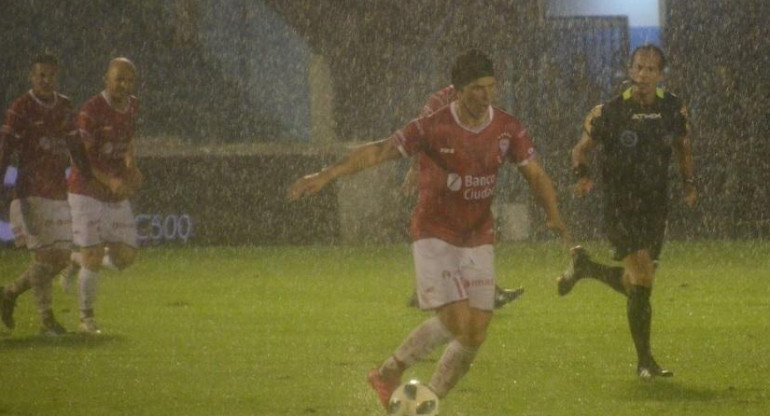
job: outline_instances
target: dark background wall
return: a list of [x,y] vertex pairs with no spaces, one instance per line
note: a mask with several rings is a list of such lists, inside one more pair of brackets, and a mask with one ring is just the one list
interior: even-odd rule
[[[449,83],[447,67],[458,52],[475,45],[489,51],[496,61],[502,92],[500,104],[528,124],[546,168],[554,177],[564,209],[582,239],[600,236],[601,223],[589,214],[598,208],[598,196],[581,202],[571,199],[568,151],[580,134],[580,122],[591,106],[606,98],[621,84],[629,46],[623,18],[550,19],[544,16],[541,1],[488,1],[480,5],[469,1],[417,0],[409,2],[307,0],[215,1],[203,0],[130,1],[25,0],[0,2],[0,103],[4,108],[27,87],[26,70],[30,56],[46,49],[58,54],[62,61],[61,89],[79,103],[100,90],[107,60],[123,54],[137,61],[142,76],[138,91],[143,107],[140,129],[141,167],[149,172],[147,188],[135,203],[142,212],[189,210],[197,216],[196,238],[203,242],[291,243],[296,233],[301,241],[331,241],[338,223],[326,211],[335,207],[331,193],[325,202],[308,203],[298,220],[277,191],[292,179],[339,156],[321,149],[287,120],[306,120],[308,87],[295,79],[307,71],[308,53],[324,57],[329,67],[333,91],[334,134],[340,142],[379,139],[414,117],[429,93]],[[663,43],[671,61],[666,86],[684,98],[691,110],[701,205],[694,213],[675,207],[670,228],[672,238],[742,238],[767,236],[770,172],[768,143],[769,4],[761,0],[726,1],[694,0],[685,2],[665,2]],[[179,153],[180,148],[226,147],[235,143],[262,143],[286,148],[277,154],[234,154]],[[514,177],[503,184],[502,201],[532,203]],[[263,74],[270,68],[285,71],[287,84]],[[211,222],[223,227],[221,233],[204,229]],[[404,169],[394,169],[392,183],[397,183]],[[269,31],[284,35],[268,37],[264,19],[270,20]],[[167,137],[178,139],[169,147]]]

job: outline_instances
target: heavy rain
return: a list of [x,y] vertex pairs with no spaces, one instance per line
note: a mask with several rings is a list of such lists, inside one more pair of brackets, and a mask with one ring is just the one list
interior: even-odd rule
[[[635,387],[636,355],[626,322],[626,300],[588,297],[597,310],[621,321],[601,325],[574,299],[557,297],[554,280],[574,261],[538,197],[513,162],[490,175],[459,177],[467,200],[491,200],[499,286],[527,286],[527,295],[501,310],[471,371],[442,403],[442,415],[578,414],[740,414],[745,403],[752,414],[770,413],[767,334],[770,215],[770,2],[763,0],[617,0],[411,0],[134,0],[8,0],[0,2],[0,106],[5,113],[30,87],[30,59],[45,52],[58,58],[58,91],[70,97],[77,110],[105,88],[107,64],[116,57],[128,57],[136,67],[135,93],[139,103],[132,150],[145,181],[130,200],[139,254],[133,266],[119,272],[104,270],[96,311],[105,333],[100,339],[72,332],[84,321],[78,287],[67,291],[54,281],[53,310],[68,330],[62,342],[38,339],[39,319],[33,295],[20,296],[15,312],[17,327],[0,335],[0,358],[18,375],[8,376],[0,363],[0,414],[385,414],[366,382],[366,370],[382,362],[426,315],[403,306],[415,285],[410,218],[419,202],[405,180],[414,164],[406,157],[334,181],[316,194],[291,202],[290,186],[304,176],[332,166],[367,143],[389,138],[421,114],[429,97],[452,83],[451,67],[458,55],[475,47],[493,60],[498,93],[492,105],[520,120],[533,144],[538,162],[551,179],[558,207],[571,234],[567,248],[581,243],[595,259],[615,265],[603,210],[607,203],[598,150],[588,160],[597,190],[579,199],[573,150],[585,132],[588,112],[635,86],[629,78],[631,52],[641,45],[654,44],[666,54],[660,87],[683,100],[691,142],[692,176],[685,179],[674,155],[669,166],[665,245],[657,262],[653,340],[657,356],[678,371],[675,382]],[[544,359],[516,325],[548,331],[549,320],[526,308],[539,301],[538,312],[560,302],[561,314],[579,315],[578,342],[615,344],[620,362],[605,362],[589,346],[568,359]],[[21,156],[6,154],[0,203],[0,310],[4,288],[35,267],[25,247],[16,247],[10,209]],[[149,361],[131,353],[131,343],[154,328],[118,324],[123,316],[133,320],[122,298],[155,295],[146,275],[155,275],[169,292],[155,303],[137,303],[155,315],[175,314],[162,331],[175,331],[162,354],[148,344],[136,347],[153,357]],[[712,356],[725,358],[751,350],[735,370],[686,368]],[[508,354],[523,362],[533,355],[541,360],[509,378],[494,369]],[[342,356],[319,353],[302,361],[313,369],[286,364],[285,352],[323,350],[325,342]],[[563,320],[537,341],[563,345],[558,333],[573,333],[573,322]],[[443,347],[416,374],[427,386]],[[199,300],[184,280],[189,273],[201,294],[210,289],[219,301]],[[702,343],[699,358],[681,359],[684,343]],[[597,413],[588,406],[608,384],[616,396],[602,398]],[[183,332],[190,319],[202,321],[206,336]],[[76,384],[78,377],[89,379],[83,390],[57,387],[53,380]],[[392,285],[376,286],[369,274],[396,275]],[[697,204],[681,203],[689,183],[697,188]],[[100,382],[110,386],[92,402],[74,395],[91,394]],[[252,388],[205,384],[209,372],[221,383],[253,384]],[[338,289],[346,296],[340,309],[327,296]],[[559,398],[542,381],[573,395],[556,405]],[[556,382],[564,368],[575,382],[566,386]],[[141,374],[163,360],[153,381]],[[329,339],[358,331],[353,343]],[[62,364],[69,348],[81,364]],[[171,400],[163,405],[163,383],[170,383]],[[677,327],[673,310],[692,319]],[[594,375],[585,392],[574,387]],[[638,403],[646,413],[636,413],[626,402]],[[54,352],[47,369],[37,362]],[[339,369],[350,381],[326,373]],[[316,333],[305,345],[301,332]],[[719,340],[708,329],[714,319]],[[701,381],[712,374],[723,383]],[[744,300],[747,320],[740,320]],[[749,372],[746,382],[733,380]]]

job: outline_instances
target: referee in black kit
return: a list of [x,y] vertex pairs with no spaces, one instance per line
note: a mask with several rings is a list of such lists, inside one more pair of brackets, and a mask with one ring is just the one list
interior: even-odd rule
[[591,260],[585,250],[579,246],[572,248],[573,264],[557,281],[559,294],[563,296],[569,293],[577,281],[584,278],[597,279],[627,297],[627,316],[638,359],[637,374],[640,378],[671,377],[674,373],[659,366],[653,357],[650,342],[652,311],[650,300],[657,261],[662,248],[668,213],[669,186],[668,169],[673,152],[676,158],[684,189],[684,203],[691,208],[695,206],[698,194],[694,184],[690,137],[686,109],[681,99],[657,86],[662,79],[666,62],[662,49],[646,43],[632,52],[629,74],[632,86],[613,99],[592,109],[585,121],[582,137],[572,151],[572,166],[577,179],[575,190],[578,197],[592,191],[594,184],[587,161],[588,152],[600,144],[601,175],[604,188],[604,206],[605,232],[615,252],[615,260],[622,261],[622,267],[604,265]]

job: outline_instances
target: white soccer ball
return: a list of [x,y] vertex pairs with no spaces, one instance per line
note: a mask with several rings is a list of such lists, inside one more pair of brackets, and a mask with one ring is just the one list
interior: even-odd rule
[[388,415],[401,416],[439,416],[439,400],[435,393],[427,386],[415,379],[413,379],[399,386],[392,394],[389,402],[388,411]]

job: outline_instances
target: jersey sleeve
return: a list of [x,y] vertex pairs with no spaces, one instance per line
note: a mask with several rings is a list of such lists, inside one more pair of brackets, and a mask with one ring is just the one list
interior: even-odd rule
[[24,119],[22,115],[23,111],[19,101],[15,101],[5,114],[2,127],[0,129],[0,178],[4,174],[7,167],[11,162],[11,156],[17,149],[23,128]]
[[89,101],[81,110],[78,114],[76,120],[76,125],[82,140],[88,148],[95,144],[96,130],[98,127],[97,118],[94,108]]
[[84,145],[79,133],[76,123],[76,116],[73,105],[70,101],[66,101],[62,123],[62,131],[65,135],[65,142],[73,163],[86,177],[90,177],[91,173]]
[[101,171],[109,171],[108,167],[101,160],[98,156],[97,142],[98,130],[100,126],[98,121],[99,117],[98,110],[94,104],[93,99],[85,104],[76,117],[76,125],[78,132],[79,138],[82,142],[88,163],[89,169],[98,169]]
[[428,120],[428,118],[419,118],[413,120],[405,126],[393,134],[390,139],[399,151],[404,157],[409,157],[419,152],[424,148],[426,139],[425,128],[425,124]]
[[[518,166],[525,166],[535,155],[535,150],[534,145],[526,129],[521,126],[519,126],[514,133],[508,153],[509,160],[514,164]],[[505,145],[502,141],[499,146],[503,146]]]

